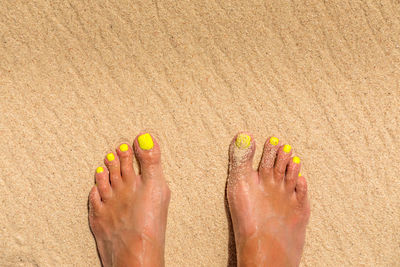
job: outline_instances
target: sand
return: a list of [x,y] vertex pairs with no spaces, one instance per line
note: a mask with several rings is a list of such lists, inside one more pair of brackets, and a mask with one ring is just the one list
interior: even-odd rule
[[99,266],[94,239],[89,230],[87,215],[87,195],[93,184],[95,167],[102,165],[104,155],[123,141],[131,142],[142,129],[154,133],[162,147],[164,169],[172,191],[166,242],[166,266],[226,266],[235,262],[229,246],[230,234],[224,199],[229,144],[233,135],[240,130],[249,130],[256,136],[258,160],[264,139],[273,134],[293,146],[295,154],[302,158],[304,176],[308,179],[312,208],[302,266],[398,266],[400,258],[400,176],[398,156],[400,149],[400,1],[394,1],[137,1],[25,1],[3,0],[0,4],[0,169],[0,266]]

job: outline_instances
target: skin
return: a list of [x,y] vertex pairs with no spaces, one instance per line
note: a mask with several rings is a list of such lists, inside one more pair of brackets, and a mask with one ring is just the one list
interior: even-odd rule
[[300,262],[305,239],[306,227],[310,214],[310,207],[307,195],[307,184],[304,176],[298,176],[301,165],[293,162],[292,152],[284,153],[282,144],[274,145],[270,144],[268,139],[265,144],[262,158],[258,170],[253,170],[252,163],[256,146],[253,137],[249,134],[251,138],[251,143],[249,147],[240,149],[235,144],[236,136],[232,142],[230,148],[230,161],[227,188],[227,195],[235,236],[238,266],[298,266]]
[[[299,177],[300,164],[293,163],[291,153],[285,153],[281,144],[274,146],[267,141],[264,147],[263,155],[258,171],[253,170],[252,164],[255,148],[254,138],[250,135],[252,140],[247,148],[238,148],[235,144],[236,136],[232,142],[230,148],[230,157],[227,193],[234,231],[239,266],[299,266],[304,243],[306,226],[308,222],[310,211],[307,195],[307,185],[304,177]],[[107,167],[100,173],[96,173],[96,184],[92,189],[89,196],[89,223],[96,240],[97,247],[103,266],[164,266],[164,254],[165,234],[170,193],[162,171],[160,149],[153,137],[154,147],[149,150],[141,150],[136,137],[133,146],[124,152],[117,148],[114,154],[115,160],[109,161],[106,156],[104,162]],[[140,175],[136,174],[133,167],[133,157],[134,153],[140,164]]]
[[[106,157],[104,161],[107,168],[101,173],[96,173],[96,184],[92,189],[89,196],[89,219],[90,227],[95,237],[98,250],[103,266],[164,266],[164,253],[165,235],[170,192],[164,177],[161,165],[161,155],[159,146],[153,137],[154,147],[149,150],[142,150],[139,146],[136,136],[133,146],[123,153],[118,147],[114,153],[115,159],[110,162]],[[140,164],[140,175],[135,173],[133,166],[133,157],[134,153]]]

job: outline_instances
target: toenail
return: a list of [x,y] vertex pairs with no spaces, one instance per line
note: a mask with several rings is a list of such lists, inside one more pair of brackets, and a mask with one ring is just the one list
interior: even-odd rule
[[120,151],[124,152],[127,151],[128,151],[129,147],[127,144],[121,144],[120,147]]
[[236,139],[235,144],[238,148],[243,149],[245,149],[249,147],[251,142],[251,137],[249,135],[243,134],[239,134]]
[[296,156],[294,157],[293,158],[293,162],[297,164],[301,163],[300,162],[300,158]]
[[144,134],[139,136],[138,139],[138,143],[141,149],[145,150],[149,150],[153,148],[154,146],[153,140],[150,134],[146,133]]
[[101,173],[105,170],[101,167],[98,167],[96,170],[97,173]]
[[112,161],[116,158],[115,157],[113,153],[109,153],[108,155],[107,153],[107,157],[108,161]]
[[271,137],[269,141],[271,145],[272,144],[274,146],[275,146],[279,143],[279,139],[275,137]]
[[284,144],[283,150],[285,153],[289,153],[291,150],[291,146],[287,144],[285,146]]
[[299,172],[298,176],[300,176],[298,177],[302,176],[300,172]]

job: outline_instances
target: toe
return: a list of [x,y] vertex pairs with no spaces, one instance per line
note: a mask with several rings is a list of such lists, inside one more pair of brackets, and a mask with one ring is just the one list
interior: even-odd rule
[[144,182],[154,179],[162,178],[161,155],[160,147],[154,138],[150,134],[146,133],[143,133],[138,135],[135,139],[134,144],[135,153],[138,160],[140,164],[140,170],[141,176]]
[[95,174],[97,188],[101,198],[104,201],[108,200],[111,197],[112,193],[111,185],[110,185],[108,172],[102,167],[98,167],[96,171],[96,176]]
[[298,176],[296,185],[295,190],[296,188],[296,197],[300,204],[304,204],[307,200],[307,183],[304,177],[305,176]]
[[286,145],[280,147],[278,150],[277,158],[275,163],[274,170],[274,178],[277,183],[282,182],[285,175],[287,165],[291,157],[291,146],[286,144]]
[[107,154],[104,160],[104,162],[107,167],[109,171],[109,179],[111,183],[112,187],[117,188],[121,185],[122,178],[121,177],[120,163],[119,158],[117,154],[110,152],[112,153]]
[[89,205],[90,211],[93,215],[94,214],[100,210],[102,206],[102,204],[100,194],[98,190],[98,188],[95,184],[91,190],[89,194]]
[[275,137],[271,137],[265,142],[261,162],[260,160],[259,171],[260,175],[262,179],[267,179],[273,176],[271,174],[272,173],[278,149],[279,149],[279,139]]
[[300,169],[300,158],[298,157],[292,157],[287,167],[287,169],[285,177],[285,187],[287,191],[292,193],[294,191],[299,173]]
[[131,183],[135,180],[136,175],[133,166],[133,149],[129,145],[124,143],[119,146],[117,150],[116,149],[120,162],[120,168],[122,176],[122,180]]
[[230,145],[229,156],[230,160],[229,165],[229,183],[235,182],[237,180],[246,179],[250,178],[253,171],[252,163],[254,155],[255,149],[255,143],[254,139],[252,135],[247,133],[238,133],[233,139]]

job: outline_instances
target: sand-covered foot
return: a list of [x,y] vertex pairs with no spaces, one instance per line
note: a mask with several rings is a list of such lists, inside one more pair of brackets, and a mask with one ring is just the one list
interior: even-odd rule
[[255,150],[255,143],[253,138],[250,134],[241,133],[234,138],[230,147],[230,162],[227,189],[228,201],[234,230],[237,254],[238,266],[299,266],[305,239],[306,226],[308,222],[310,211],[307,195],[307,185],[304,177],[300,175],[300,158],[291,156],[291,149],[290,145],[280,146],[278,138],[272,137],[265,143],[263,154],[258,171],[253,170],[252,163]]
[[[148,134],[141,134],[134,140],[134,150],[128,144],[121,144],[115,153],[108,154],[105,159],[106,168],[99,167],[96,171],[96,184],[92,189],[89,196],[89,220],[91,229],[95,237],[98,250],[103,266],[164,266],[164,246],[168,207],[170,196],[170,191],[164,178],[161,164],[159,144]],[[140,164],[140,174],[136,174],[133,167],[134,152]]]

